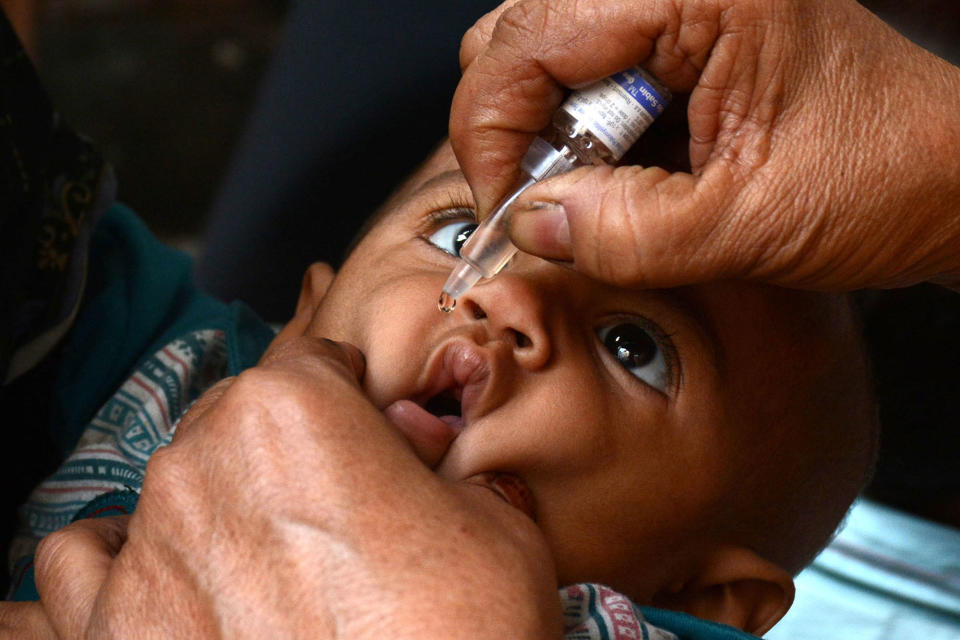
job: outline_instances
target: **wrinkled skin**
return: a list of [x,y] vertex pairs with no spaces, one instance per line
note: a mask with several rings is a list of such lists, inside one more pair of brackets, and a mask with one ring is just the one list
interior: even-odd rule
[[[665,286],[736,276],[817,289],[902,285],[927,279],[956,283],[958,177],[957,70],[897,36],[851,0],[820,2],[758,0],[526,1],[499,8],[465,37],[462,59],[465,72],[451,115],[451,137],[484,214],[503,193],[531,136],[544,126],[562,96],[561,85],[576,86],[641,61],[674,91],[692,91],[688,113],[692,173],[669,174],[656,168],[583,169],[534,188],[524,200],[562,203],[567,232],[543,209],[515,218],[512,235],[519,246],[614,284]],[[298,341],[268,366],[225,383],[195,406],[174,445],[151,460],[139,508],[129,522],[74,526],[47,539],[38,554],[37,579],[47,607],[34,603],[0,605],[0,636],[17,638],[258,637],[308,635],[312,637],[404,637],[555,637],[559,635],[554,588],[540,568],[550,561],[534,527],[483,488],[447,484],[429,472],[356,388],[357,367],[342,349],[322,342]],[[304,418],[325,410],[306,380],[319,375],[359,409],[347,426]],[[357,452],[373,446],[378,455],[332,456],[321,443],[354,438]],[[281,445],[263,435],[272,431],[289,436],[294,462],[269,455]],[[350,532],[359,528],[391,531],[358,547]],[[324,500],[305,506],[295,494],[327,487]],[[405,476],[418,492],[383,492]],[[353,492],[364,493],[366,508],[345,512]],[[491,557],[503,558],[495,571],[475,571]],[[259,474],[274,481],[250,486],[248,478]],[[81,582],[66,579],[79,569],[88,571]],[[402,532],[406,545],[387,544]]]
[[[562,628],[551,559],[533,522],[482,486],[442,481],[428,470],[407,443],[361,393],[357,381],[364,367],[356,348],[310,337],[276,342],[259,366],[216,385],[182,419],[173,443],[151,457],[138,509],[129,519],[86,520],[46,537],[37,552],[36,579],[43,604],[4,603],[0,611],[1,637],[72,638],[381,638],[386,628],[394,638],[559,637]],[[503,613],[502,625],[489,618],[490,608]],[[323,500],[303,500],[314,493]],[[491,565],[489,554],[503,561]]]
[[[640,3],[629,0],[524,0],[507,3],[484,18],[466,35],[460,55],[464,73],[450,113],[451,141],[484,216],[508,188],[522,153],[562,99],[564,87],[576,87],[640,62],[676,93],[690,93],[688,109],[690,173],[632,166],[581,169],[531,188],[521,200],[512,224],[512,237],[521,250],[573,264],[574,268],[601,280],[627,286],[665,287],[724,278],[754,279],[785,286],[831,291],[907,285],[926,280],[955,283],[960,265],[960,155],[960,121],[955,106],[960,95],[960,70],[905,40],[853,0],[658,0]],[[563,208],[528,210],[522,204],[556,202]]]

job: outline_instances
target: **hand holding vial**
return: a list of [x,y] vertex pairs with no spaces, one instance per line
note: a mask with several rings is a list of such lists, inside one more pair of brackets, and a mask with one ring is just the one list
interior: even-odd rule
[[488,218],[515,182],[520,162],[535,133],[544,129],[568,87],[580,88],[621,69],[641,64],[675,93],[690,93],[687,114],[690,172],[633,166],[580,168],[529,187],[508,210],[510,241],[524,251],[562,262],[599,280],[637,287],[666,287],[723,278],[753,279],[790,287],[823,290],[902,286],[926,280],[948,284],[960,281],[960,226],[955,222],[960,203],[960,70],[901,37],[853,0],[811,4],[800,0],[697,1],[656,3],[615,0],[559,1],[531,0],[505,4],[479,21],[464,39],[460,59],[465,70],[451,112],[451,141],[476,198],[480,219]]
[[635,67],[614,74],[572,94],[554,115],[550,126],[535,139],[521,161],[521,176],[488,218],[474,231],[461,250],[460,261],[445,284],[438,304],[441,311],[452,312],[458,298],[480,279],[493,277],[506,265],[517,250],[508,237],[508,211],[525,190],[539,181],[568,172],[579,166],[598,166],[617,162],[669,103],[670,93],[655,79],[641,68]]

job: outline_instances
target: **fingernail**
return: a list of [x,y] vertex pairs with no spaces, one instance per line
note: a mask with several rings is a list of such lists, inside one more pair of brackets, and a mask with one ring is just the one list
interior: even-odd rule
[[513,204],[509,219],[509,233],[514,244],[523,251],[549,259],[563,261],[572,261],[570,229],[566,213],[562,205],[556,202],[534,201]]

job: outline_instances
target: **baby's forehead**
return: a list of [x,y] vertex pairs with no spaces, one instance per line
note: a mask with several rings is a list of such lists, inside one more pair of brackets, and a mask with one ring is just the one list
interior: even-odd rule
[[439,174],[453,170],[459,171],[460,168],[451,146],[448,140],[443,140],[427,158],[414,174],[414,178],[419,176],[421,180],[427,180]]
[[788,355],[798,363],[819,358],[824,350],[829,351],[856,338],[856,329],[848,299],[841,295],[792,290],[763,284],[734,281],[706,283],[690,287],[690,296],[696,299],[713,326],[715,338],[732,363],[747,358],[756,358],[758,354],[764,354],[763,360],[777,359]]
[[755,428],[765,429],[764,423],[789,419],[805,424],[811,403],[825,406],[835,401],[827,399],[835,388],[842,388],[850,378],[863,375],[865,357],[857,321],[848,297],[841,295],[789,290],[771,286],[738,282],[699,284],[697,294],[712,324],[722,362],[720,393],[724,403],[738,419],[743,436],[756,436]]
[[469,187],[461,171],[448,142],[444,141],[415,171],[406,178],[381,207],[366,223],[362,235],[389,220],[413,200],[436,191],[456,187],[465,194],[469,196]]
[[459,182],[466,186],[466,181],[448,141],[444,140],[408,178],[397,191],[393,199],[401,203],[412,197],[416,194],[442,181],[451,182]]

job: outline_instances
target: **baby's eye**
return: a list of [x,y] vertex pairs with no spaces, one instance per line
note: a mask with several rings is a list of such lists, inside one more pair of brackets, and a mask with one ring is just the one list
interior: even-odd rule
[[478,223],[474,221],[466,220],[455,220],[445,224],[428,236],[428,241],[438,248],[456,257],[459,257],[461,247],[466,241],[477,227]]
[[598,337],[604,346],[622,366],[637,378],[659,391],[666,393],[670,383],[670,369],[661,347],[648,330],[633,322],[620,322],[602,327],[596,330]]

